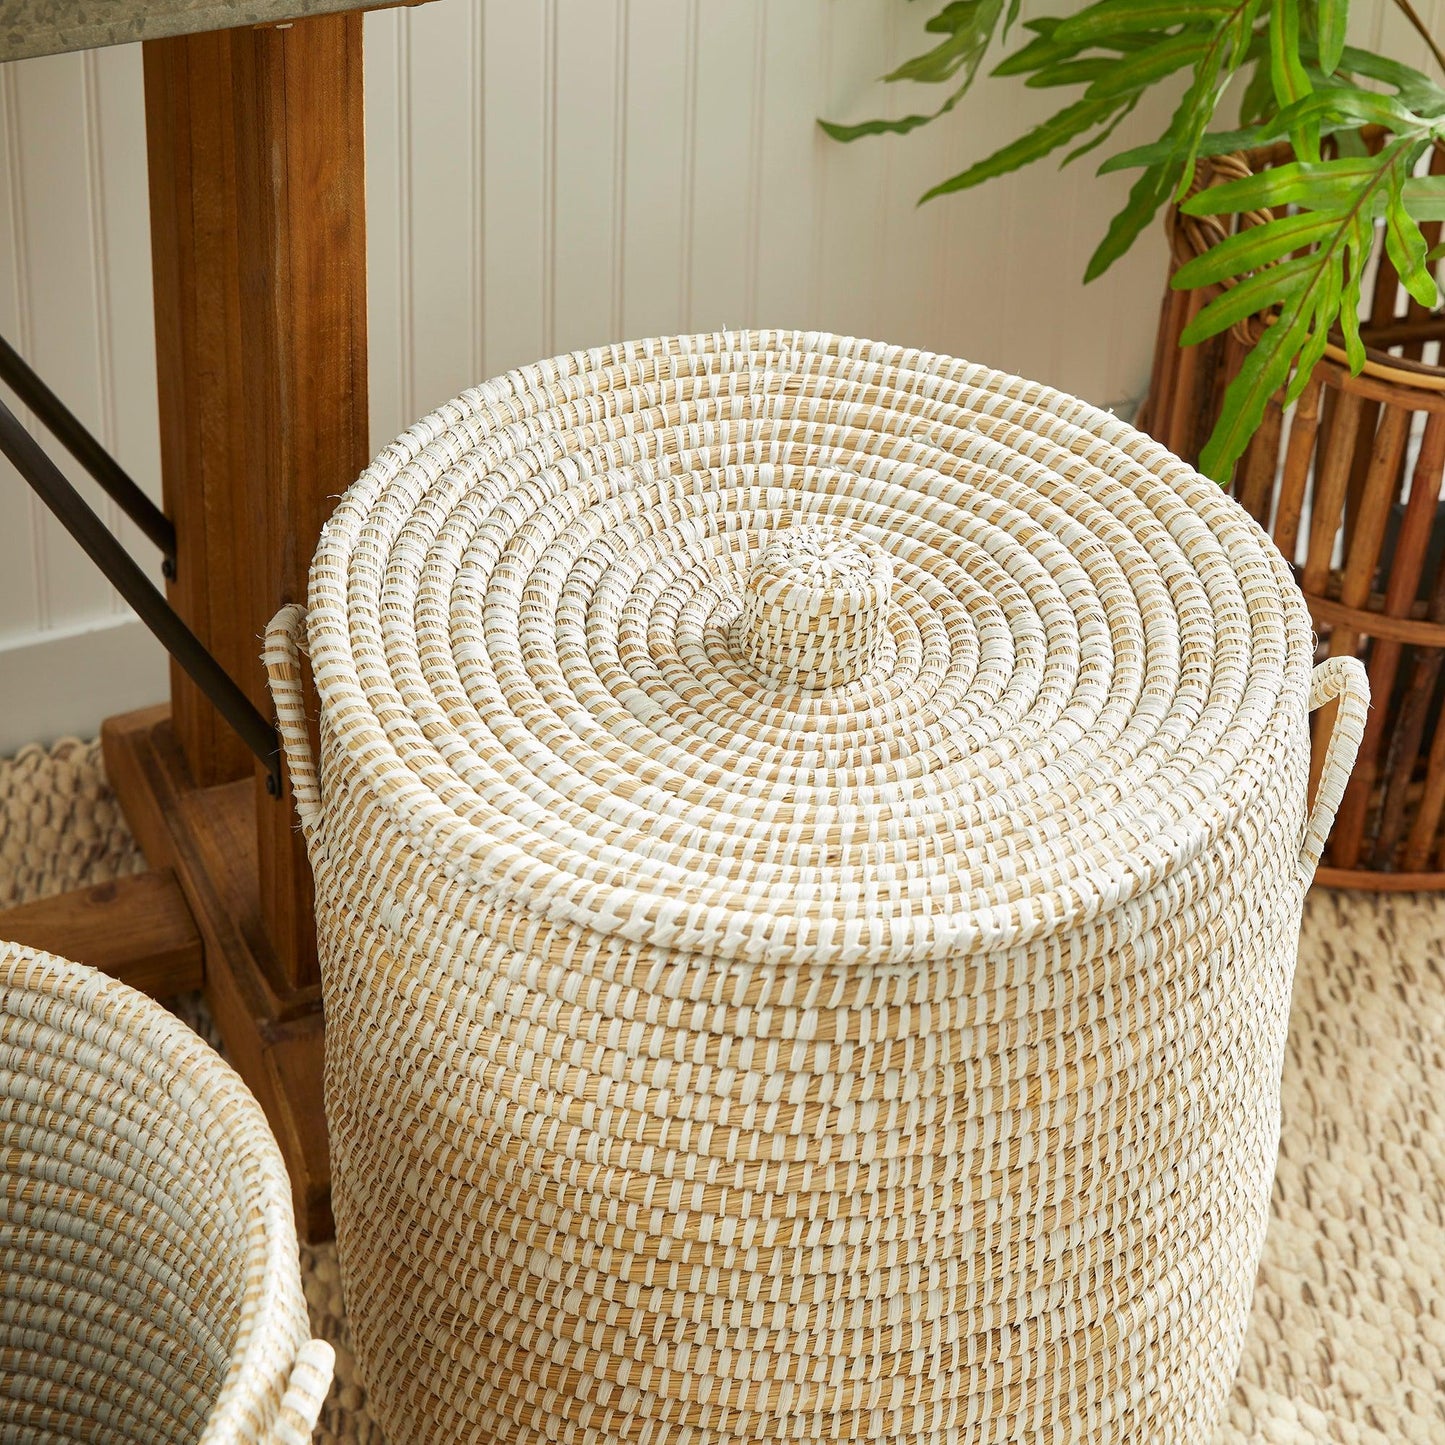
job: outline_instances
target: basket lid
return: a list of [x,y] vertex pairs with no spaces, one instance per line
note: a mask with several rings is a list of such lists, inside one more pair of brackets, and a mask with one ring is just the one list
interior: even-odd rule
[[1197,858],[1270,785],[1301,740],[1311,642],[1307,613],[1282,558],[1240,507],[1144,436],[1075,398],[956,359],[822,334],[769,332],[658,339],[573,354],[508,373],[449,402],[389,445],[348,492],[324,530],[311,575],[309,641],[330,747],[345,749],[416,849],[446,874],[557,919],[665,947],[738,958],[905,961],[1020,942],[1125,903]]

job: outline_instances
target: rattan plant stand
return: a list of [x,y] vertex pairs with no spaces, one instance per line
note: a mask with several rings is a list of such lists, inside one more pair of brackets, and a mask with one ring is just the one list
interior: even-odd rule
[[90,968],[0,942],[0,1404],[0,1439],[51,1442],[100,1440],[127,1445],[306,1445],[333,1375],[331,1346],[309,1338],[288,1180],[262,1112],[233,1071],[193,1032],[146,997]]
[[[1275,397],[1232,480],[1232,492],[1270,534],[1294,567],[1327,656],[1359,656],[1366,665],[1375,704],[1319,875],[1327,886],[1445,890],[1445,729],[1440,723],[1445,687],[1445,385],[1445,319],[1402,293],[1379,224],[1376,265],[1361,329],[1368,357],[1361,375],[1351,376],[1341,337],[1334,338],[1297,403],[1287,410]],[[1182,331],[1220,288],[1168,291],[1163,301],[1150,394],[1139,424],[1178,455],[1196,459],[1219,415],[1223,394],[1268,319],[1257,314],[1201,345],[1180,349]],[[1232,231],[1270,219],[1269,211],[1233,216],[1189,217],[1174,206],[1166,217],[1174,269],[1203,252]],[[1294,158],[1288,145],[1201,160],[1194,188],[1215,185]],[[1432,171],[1445,173],[1445,146],[1432,153]],[[1425,227],[1431,242],[1441,239],[1439,222]]]
[[[267,663],[317,883],[338,1245],[358,1363],[389,1442],[801,1442],[1208,1441],[1239,1357],[1277,1156],[1279,1076],[1302,901],[1365,721],[1364,677],[1352,658],[1312,671],[1309,616],[1283,561],[1244,510],[1146,438],[1071,397],[950,358],[817,334],[759,332],[652,340],[556,358],[469,390],[391,443],[346,495],[322,534],[308,599],[272,624]],[[1307,712],[1338,698],[1337,722],[1311,812]],[[303,641],[321,700],[319,775],[301,699]]]

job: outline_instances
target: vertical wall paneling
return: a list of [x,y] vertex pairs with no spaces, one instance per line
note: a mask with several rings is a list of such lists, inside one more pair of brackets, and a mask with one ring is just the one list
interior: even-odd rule
[[682,70],[683,76],[680,195],[681,201],[681,227],[679,239],[677,268],[679,289],[676,312],[681,330],[692,331],[696,329],[693,318],[692,254],[698,196],[697,165],[698,49],[699,11],[700,0],[683,0],[684,33]]
[[406,10],[380,10],[367,15],[364,31],[364,78],[367,155],[368,379],[372,445],[375,452],[407,425],[409,380],[405,359],[411,343],[412,330],[405,311],[403,274],[408,256],[403,241],[407,215],[404,207],[401,30]]
[[693,12],[691,0],[630,0],[627,9],[627,84],[624,102],[627,145],[623,195],[626,246],[622,256],[622,334],[628,338],[663,333],[681,322],[687,167],[688,37]]
[[[479,378],[473,374],[475,358],[470,322],[475,313],[472,257],[472,191],[476,170],[475,150],[481,139],[473,133],[474,29],[481,21],[481,6],[435,4],[403,11],[402,25],[407,34],[405,83],[410,95],[407,126],[409,191],[403,202],[407,221],[411,295],[411,390],[408,419],[430,410]],[[545,10],[547,1],[515,7],[519,14]]]
[[558,194],[557,169],[558,94],[557,83],[557,41],[558,21],[556,0],[541,0],[543,68],[541,104],[543,171],[541,193],[542,271],[541,326],[544,351],[550,354],[557,351],[556,338],[557,332],[555,303],[557,231],[556,214]]
[[[91,430],[103,431],[95,318],[95,276],[83,57],[77,54],[42,58],[17,67],[21,136],[20,163],[28,310],[22,343],[31,364],[64,393],[69,406]],[[110,614],[110,587],[56,521],[45,514],[36,535],[38,569],[43,580],[40,627],[69,627],[84,618]],[[48,438],[47,448],[97,511],[105,512],[105,498]]]
[[[543,3],[512,4],[507,0],[489,0],[483,9],[485,27],[483,88],[487,118],[483,164],[485,228],[483,273],[487,324],[484,370],[489,375],[540,357],[547,352],[545,328],[547,147],[547,13]],[[443,2],[433,8],[455,12],[461,7]]]
[[[156,371],[145,151],[133,140],[135,120],[143,108],[142,72],[137,52],[129,47],[91,52],[87,57],[95,71],[95,98],[92,130],[97,166],[97,216],[102,219],[98,269],[106,319],[102,363],[110,405],[104,441],[139,484],[158,500],[160,496],[159,433],[156,412]],[[124,522],[120,532],[159,582],[157,554]]]
[[[880,268],[889,262],[883,251],[886,228],[882,198],[888,194],[889,174],[897,154],[896,138],[869,138],[844,146],[827,140],[821,133],[822,194],[815,220],[819,292],[815,324],[829,330],[871,337],[882,334]],[[824,84],[813,113],[850,123],[893,108],[897,94],[881,92],[874,81],[886,68],[897,29],[896,5],[842,6],[825,1],[827,32]]]
[[[0,330],[23,354],[29,350],[29,327],[27,323],[28,272],[20,153],[23,142],[18,99],[18,66],[0,64],[0,178]],[[41,621],[42,578],[39,568],[42,559],[38,545],[39,508],[10,464],[0,457],[0,647],[9,639],[35,632]],[[6,393],[7,404],[15,406],[14,398]]]
[[397,97],[395,146],[397,155],[398,187],[395,216],[398,252],[400,336],[398,382],[403,425],[416,415],[415,356],[416,350],[415,301],[416,266],[412,242],[414,234],[414,148],[412,138],[414,122],[411,82],[411,13],[405,9],[399,14],[395,58]]
[[[859,143],[885,147],[888,153],[887,190],[878,211],[877,319],[889,340],[946,350],[939,327],[948,261],[946,248],[950,225],[959,209],[949,197],[918,206],[920,195],[958,168],[952,164],[956,130],[945,123],[925,127],[902,139],[894,137]],[[940,38],[923,30],[930,11],[914,4],[890,8],[890,45],[882,67],[889,70],[936,44]],[[890,118],[935,108],[942,97],[937,88],[897,84],[877,90]]]
[[[944,276],[939,295],[940,326],[946,331],[939,348],[1005,369],[1013,369],[1011,334],[1017,329],[1026,332],[1040,324],[1037,314],[1016,318],[1011,315],[1006,262],[1014,243],[1018,175],[1008,174],[973,191],[937,198],[920,209],[936,207],[944,216],[947,250]],[[977,90],[952,113],[932,126],[947,134],[946,163],[930,173],[934,184],[960,172],[1008,141],[1039,107],[1038,97],[1020,92],[1007,104],[986,102],[987,77],[979,80]],[[927,104],[925,96],[910,95],[910,109]],[[903,137],[904,145],[917,136]]]
[[748,175],[747,204],[743,222],[743,232],[746,251],[744,263],[743,315],[756,315],[758,269],[760,253],[760,223],[764,128],[764,106],[766,97],[767,11],[765,3],[754,7],[752,72],[749,91],[748,132]]
[[748,315],[749,264],[756,254],[752,229],[756,222],[758,34],[762,24],[761,7],[755,4],[733,5],[689,0],[689,15],[696,25],[690,37],[688,79],[689,154],[685,168],[687,219],[684,250],[685,296],[679,310],[690,330],[714,330],[737,325]]
[[[80,418],[153,495],[158,492],[158,440],[139,50],[129,49],[56,57],[0,67],[0,328],[63,396]],[[164,696],[166,669],[164,654],[76,545],[7,465],[0,474],[0,747],[7,751],[30,737],[52,737],[63,731],[92,731],[106,713]],[[160,561],[114,506],[49,437],[41,439],[93,508],[158,579]]]
[[613,193],[612,218],[613,243],[611,263],[613,274],[611,304],[611,337],[622,336],[625,281],[622,260],[626,250],[626,161],[627,147],[628,37],[630,26],[630,0],[618,0],[617,28],[613,44],[613,86],[612,171]]
[[818,325],[820,207],[825,156],[833,145],[816,126],[825,74],[825,55],[833,0],[759,0],[763,48],[759,105],[758,181],[754,209],[752,307],[748,320],[765,325],[811,327]]
[[[1053,246],[1052,272],[1042,272],[1043,286],[1030,274],[1019,277],[1021,286],[1038,288],[1038,299],[1028,293],[1015,304],[1034,312],[1041,303],[1056,314],[1051,358],[1037,368],[1038,378],[1102,404],[1124,404],[1147,384],[1148,357],[1139,365],[1138,334],[1156,323],[1167,270],[1167,249],[1161,224],[1157,220],[1110,270],[1087,286],[1081,284],[1087,266],[1115,211],[1124,205],[1137,172],[1096,176],[1100,152],[1093,152],[1059,173],[1048,164],[1021,178],[1029,222],[1020,228],[1025,236],[1041,231],[1046,246]],[[1173,89],[1149,98],[1122,127],[1103,154],[1161,133],[1178,99]]]
[[549,351],[570,350],[608,343],[617,337],[621,155],[624,146],[622,108],[625,85],[623,7],[617,0],[556,0],[551,81],[553,104],[548,250],[551,269]]
[[471,128],[470,141],[472,157],[470,263],[473,308],[470,323],[472,334],[472,374],[477,380],[486,376],[485,233],[485,143],[486,131],[485,60],[485,22],[478,2],[474,0],[472,11],[470,98],[471,102]]
[[[116,382],[111,317],[109,242],[106,209],[106,189],[102,177],[102,136],[97,56],[93,51],[81,54],[85,135],[86,189],[89,204],[90,240],[89,269],[92,279],[98,396],[97,426],[93,429],[103,445],[114,453],[118,428],[115,389]],[[123,512],[113,500],[107,498],[100,502],[101,513],[112,533],[125,539]],[[124,603],[112,590],[109,601],[112,613],[124,612]]]

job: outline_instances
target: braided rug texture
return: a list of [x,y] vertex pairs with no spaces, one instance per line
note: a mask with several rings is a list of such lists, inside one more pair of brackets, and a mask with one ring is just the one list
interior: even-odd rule
[[[817,333],[760,332],[652,339],[550,359],[468,390],[385,447],[322,528],[304,625],[321,705],[319,799],[296,672],[302,609],[287,608],[268,634],[267,662],[318,886],[335,1218],[357,1356],[384,1428],[394,1440],[637,1442],[1090,1441],[1208,1444],[1239,1360],[1276,1159],[1278,1092],[1303,890],[1364,723],[1363,669],[1333,658],[1310,679],[1310,620],[1286,564],[1243,510],[1149,439],[1075,398],[957,359]],[[1306,828],[1307,710],[1341,697],[1316,809]]]
[[[1306,900],[1282,1091],[1282,1133],[1269,1227],[1240,1369],[1215,1445],[1436,1445],[1445,1440],[1445,897],[1315,891]],[[12,903],[101,881],[142,865],[106,780],[98,744],[66,740],[49,750],[31,746],[0,766],[0,883]],[[337,1347],[335,1381],[317,1430],[317,1445],[386,1445],[360,1383],[350,1341],[334,1245],[302,1246],[302,1271],[313,1333]],[[215,1039],[203,1003],[184,1000],[187,1020]]]

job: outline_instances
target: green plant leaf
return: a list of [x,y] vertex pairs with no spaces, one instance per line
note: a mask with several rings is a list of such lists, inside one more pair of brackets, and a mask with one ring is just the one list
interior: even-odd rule
[[1240,8],[1233,0],[1097,0],[1080,12],[1063,20],[1053,34],[1058,40],[1076,44],[1099,44],[1122,33],[1144,31],[1171,31],[1182,25],[1218,26]]
[[1066,85],[1087,85],[1118,68],[1119,62],[1115,56],[1089,56],[1058,61],[1042,66],[1027,77],[1024,83],[1028,88],[1050,88]]
[[1034,38],[1001,60],[990,73],[994,76],[1001,77],[1026,74],[1059,61],[1079,56],[1091,49],[1100,49],[1120,55],[1133,53],[1150,47],[1157,38],[1148,34],[1122,33],[1097,44],[1062,41],[1056,38],[1061,19],[1052,17],[1025,22],[1025,27],[1034,32]]
[[1373,248],[1374,236],[1373,220],[1361,212],[1356,212],[1350,223],[1350,235],[1347,241],[1346,276],[1338,310],[1340,327],[1345,340],[1347,358],[1353,371],[1358,372],[1364,365],[1366,358],[1365,346],[1360,335],[1359,316],[1362,279]]
[[954,90],[937,110],[929,113],[913,114],[895,119],[878,118],[852,125],[847,125],[821,120],[817,122],[820,128],[833,139],[847,142],[867,136],[887,134],[906,134],[937,119],[952,110],[962,98],[967,89],[967,83]]
[[1021,0],[999,0],[951,0],[925,24],[925,30],[948,37],[932,49],[908,61],[883,78],[888,81],[910,81],[933,84],[957,79],[956,87],[936,110],[893,119],[877,118],[854,124],[845,124],[819,119],[819,127],[833,139],[846,143],[868,136],[909,133],[951,111],[972,86],[982,61],[1002,22],[1005,33],[1018,15]]
[[1269,399],[1283,386],[1290,373],[1291,364],[1308,337],[1310,313],[1302,308],[1286,313],[1266,329],[1258,343],[1250,350],[1234,380],[1227,386],[1218,422],[1200,456],[1199,467],[1202,473],[1225,485],[1233,474],[1234,467],[1260,423]]
[[[1401,62],[1370,52],[1347,47],[1343,51],[1337,68],[1351,75],[1363,76],[1395,88],[1399,102],[1423,117],[1445,112],[1445,91],[1425,74]],[[1308,55],[1308,45],[1302,42],[1302,47]],[[1323,69],[1323,57],[1319,61]]]
[[[1125,253],[1171,195],[1192,215],[1263,213],[1175,272],[1172,285],[1217,288],[1185,331],[1190,345],[1257,315],[1266,321],[1227,397],[1201,465],[1216,476],[1231,469],[1273,395],[1297,396],[1337,328],[1352,367],[1366,359],[1358,315],[1362,285],[1382,220],[1385,252],[1415,302],[1434,308],[1442,298],[1430,269],[1445,249],[1430,250],[1421,223],[1445,219],[1445,177],[1412,175],[1427,146],[1445,141],[1445,89],[1416,68],[1345,44],[1349,0],[1070,0],[1076,13],[1024,19],[1021,43],[993,67],[996,75],[1022,77],[1030,88],[1079,87],[1078,100],[926,193],[924,200],[973,187],[1058,152],[1064,166],[1109,141],[1140,99],[1180,72],[1191,71],[1164,135],[1104,160],[1099,171],[1138,170],[1127,200],[1112,219],[1085,272],[1093,280]],[[935,112],[822,127],[837,138],[906,133],[953,109],[977,75],[991,46],[1019,20],[1020,0],[931,0],[927,50],[896,67],[886,79],[946,86],[948,94]],[[1287,140],[1296,159],[1241,180],[1208,187],[1186,200],[1199,158]],[[1213,131],[1221,99],[1240,69],[1247,69],[1237,129]],[[1333,138],[1328,160],[1321,155],[1324,136]]]
[[1169,75],[1197,61],[1206,44],[1206,38],[1195,32],[1187,33],[1121,59],[1107,58],[1102,74],[1089,87],[1085,98],[1098,99],[1115,98],[1137,93],[1157,83]]
[[1090,128],[1107,120],[1115,109],[1114,103],[1080,100],[1069,106],[1018,139],[1006,145],[962,172],[930,189],[920,200],[920,204],[935,197],[967,189],[1036,161]]
[[1180,163],[1173,199],[1181,200],[1189,187],[1205,133],[1214,113],[1226,75],[1242,61],[1248,50],[1254,21],[1262,0],[1240,0],[1221,18],[1195,68],[1195,78],[1171,121],[1168,136],[1176,141]]
[[1317,11],[1317,27],[1320,63],[1325,75],[1333,74],[1342,59],[1348,20],[1348,0],[1319,0]]
[[1303,290],[1316,266],[1311,255],[1292,258],[1264,268],[1222,291],[1200,310],[1181,334],[1180,345],[1191,346],[1214,336],[1246,318],[1284,303]]
[[1385,211],[1385,241],[1387,254],[1409,295],[1423,306],[1433,309],[1439,302],[1439,289],[1426,264],[1428,245],[1420,229],[1419,222],[1411,215],[1404,198],[1404,176],[1400,177],[1389,186]]
[[1359,130],[1347,128],[1333,132],[1336,155],[1341,156],[1358,157],[1368,154],[1370,149]]
[[1086,283],[1105,273],[1130,247],[1167,199],[1174,186],[1174,175],[1166,163],[1146,168],[1133,185],[1126,203],[1111,220],[1105,236],[1090,258],[1084,277]]
[[1311,125],[1329,123],[1337,127],[1379,125],[1396,132],[1408,132],[1428,128],[1428,121],[1405,105],[1398,97],[1386,95],[1348,83],[1330,82],[1295,104],[1280,111],[1275,119],[1281,126],[1292,127],[1301,123]]
[[[1034,38],[999,62],[991,73],[995,76],[1008,76],[1027,73],[1043,65],[1077,54],[1081,47],[1057,42],[1053,37],[1057,22],[1052,21],[1046,28],[1035,33]],[[1034,29],[1037,22],[1026,22],[1025,28]]]
[[868,136],[891,134],[906,134],[932,121],[953,108],[958,97],[952,97],[935,112],[911,115],[895,119],[879,118],[850,125],[837,123],[819,119],[817,124],[830,138],[842,142],[849,142]]
[[[1196,213],[1208,214],[1280,204],[1281,195],[1329,217],[1335,225],[1303,255],[1263,267],[1236,285],[1209,307],[1211,326],[1247,303],[1260,312],[1284,303],[1276,318],[1266,328],[1226,392],[1219,421],[1201,459],[1201,470],[1225,481],[1261,418],[1268,399],[1289,381],[1286,402],[1297,397],[1325,348],[1333,325],[1341,326],[1351,366],[1363,365],[1364,349],[1358,326],[1359,289],[1373,246],[1375,217],[1387,211],[1391,195],[1403,193],[1411,168],[1427,141],[1415,136],[1392,140],[1375,156],[1344,158],[1317,165],[1296,163],[1201,192]],[[1223,192],[1234,192],[1233,201],[1219,202]]]
[[1241,95],[1239,110],[1239,119],[1241,126],[1253,126],[1265,119],[1273,110],[1274,88],[1269,65],[1262,58],[1255,62],[1254,67]]
[[926,29],[934,33],[947,33],[947,38],[931,50],[909,60],[884,77],[888,81],[908,80],[924,83],[940,83],[951,79],[960,69],[964,69],[968,82],[972,81],[983,55],[992,41],[1003,13],[1003,0],[950,0],[943,10],[928,21]]
[[[1307,124],[1318,126],[1321,133],[1347,136],[1361,125],[1380,124],[1392,129],[1414,129],[1426,126],[1426,120],[1403,107],[1397,99],[1344,84],[1324,90],[1317,89],[1302,101],[1255,126],[1228,131],[1207,132],[1200,139],[1196,157],[1220,155],[1267,145],[1286,138],[1294,125]],[[1100,166],[1100,174],[1156,163],[1178,153],[1177,143],[1167,138],[1118,153]],[[1369,154],[1362,149],[1355,158]]]
[[[1283,401],[1286,406],[1296,401],[1302,393],[1318,361],[1323,355],[1330,338],[1328,324],[1316,324],[1306,334],[1297,354],[1292,359],[1292,370]],[[1333,285],[1321,295],[1321,312],[1327,309],[1337,314],[1341,304],[1339,287]],[[1338,278],[1332,275],[1329,279],[1333,282]]]
[[[1232,153],[1268,143],[1269,139],[1280,137],[1271,133],[1276,127],[1252,127],[1234,131],[1206,133],[1201,139],[1197,154],[1201,157]],[[1177,147],[1172,141],[1163,140],[1138,146],[1116,154],[1100,164],[1099,175],[1161,163],[1177,154]]]
[[[1271,83],[1280,110],[1296,106],[1313,92],[1313,87],[1299,54],[1299,10],[1297,0],[1271,0],[1269,29]],[[1318,123],[1303,122],[1291,126],[1290,135],[1296,154],[1304,161],[1320,160]]]
[[1137,106],[1139,97],[1135,95],[1123,104],[1113,118],[1096,134],[1068,152],[1060,163],[1060,169],[1089,153],[1109,140],[1122,122]]
[[1432,221],[1445,221],[1445,176],[1430,175],[1405,179],[1401,188],[1402,199],[1408,211],[1417,222]]
[[1178,268],[1171,279],[1171,287],[1184,290],[1214,285],[1268,265],[1294,251],[1313,246],[1325,240],[1338,223],[1337,218],[1329,213],[1298,212],[1232,234]]
[[1185,201],[1180,209],[1190,215],[1216,215],[1297,205],[1315,210],[1327,210],[1347,206],[1362,184],[1375,177],[1381,166],[1376,156],[1342,158],[1320,163],[1292,162],[1202,190]]

